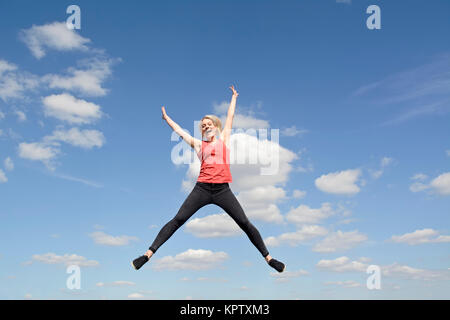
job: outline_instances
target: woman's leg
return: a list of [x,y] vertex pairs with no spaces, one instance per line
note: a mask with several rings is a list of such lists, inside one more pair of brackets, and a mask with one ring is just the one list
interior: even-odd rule
[[150,258],[151,255],[156,252],[160,246],[170,238],[176,230],[180,227],[197,211],[202,207],[210,203],[212,199],[210,194],[208,194],[206,190],[201,190],[196,185],[194,188],[185,200],[175,217],[171,220],[161,229],[156,238],[150,247],[146,254]]
[[232,189],[227,188],[227,190],[218,194],[213,198],[213,202],[219,206],[229,214],[230,216],[247,235],[250,240],[253,244],[260,252],[264,258],[268,261],[270,256],[268,251],[259,232],[253,224],[249,220],[245,214],[240,204],[231,190]]

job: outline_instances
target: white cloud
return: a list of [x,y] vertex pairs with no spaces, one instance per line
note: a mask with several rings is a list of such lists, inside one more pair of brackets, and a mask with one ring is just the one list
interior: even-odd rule
[[78,99],[67,93],[57,94],[48,96],[43,98],[44,112],[46,116],[50,116],[70,123],[79,124],[88,124],[102,117],[102,113],[99,106],[81,99]]
[[369,171],[374,179],[379,179],[384,172],[384,169],[388,166],[393,163],[393,158],[385,157],[383,157],[380,162],[380,169],[377,170],[369,169]]
[[6,183],[8,180],[3,170],[1,168],[0,170],[0,183]]
[[7,157],[4,161],[4,165],[6,170],[11,171],[14,169],[14,164],[10,157]]
[[127,245],[132,241],[138,241],[137,237],[131,236],[121,235],[123,236],[115,236],[109,235],[101,231],[92,232],[89,236],[93,239],[95,243],[108,246],[122,246]]
[[367,240],[367,236],[357,231],[345,232],[339,230],[336,232],[330,233],[327,237],[315,245],[312,250],[316,252],[328,253],[347,250],[356,246]]
[[392,277],[399,277],[414,280],[432,281],[441,280],[450,280],[450,270],[431,270],[414,268],[409,266],[403,265],[397,264],[399,263],[395,263],[390,265],[381,267],[381,272],[383,276]]
[[30,143],[21,142],[18,147],[18,153],[20,157],[26,159],[36,161],[42,161],[47,167],[52,168],[51,160],[56,157],[60,150],[52,146],[47,145],[43,143],[34,142]]
[[39,26],[34,25],[28,29],[21,30],[20,35],[20,39],[25,43],[32,53],[37,59],[40,59],[46,55],[46,49],[53,49],[59,51],[63,51],[80,50],[85,51],[89,48],[85,45],[91,41],[90,40],[81,36],[74,30],[67,28],[66,23],[64,22],[55,22]]
[[18,121],[22,122],[26,120],[27,119],[26,115],[23,111],[17,110],[13,113],[15,113],[18,119]]
[[428,177],[428,176],[422,173],[418,173],[416,174],[412,177],[410,179],[414,180],[418,180],[423,181],[427,179]]
[[[253,117],[249,115],[245,115],[237,113],[235,113],[233,120],[233,128],[248,129],[265,129],[269,128],[269,124],[268,121],[262,119],[258,119]],[[226,119],[226,117],[221,117],[221,120],[223,124],[225,123]]]
[[446,150],[446,154],[449,158],[450,156],[450,149],[448,150]]
[[291,246],[297,246],[303,243],[320,236],[324,236],[329,232],[325,228],[317,225],[307,225],[298,230],[294,232],[284,233],[278,236],[273,236],[269,237],[264,240],[267,246],[275,247],[283,244],[287,244]]
[[93,59],[84,60],[80,62],[80,66],[84,69],[79,69],[71,67],[67,70],[67,76],[49,74],[42,77],[42,81],[48,84],[49,87],[53,89],[63,89],[73,91],[89,96],[103,96],[107,94],[107,90],[102,87],[102,83],[112,74],[111,65],[121,59],[106,59],[98,57]]
[[113,281],[115,282],[107,283],[99,282],[95,285],[98,287],[120,287],[131,286],[135,286],[135,283],[130,281]]
[[299,199],[299,198],[303,198],[305,197],[307,192],[305,191],[294,189],[292,193],[292,197]]
[[4,75],[2,74],[9,71],[15,71],[17,68],[17,66],[13,64],[6,61],[7,60],[0,59],[0,76]]
[[338,172],[330,173],[326,175],[323,175],[315,180],[315,184],[318,189],[322,191],[327,193],[348,195],[352,195],[358,193],[361,189],[355,184],[358,180],[361,173],[360,169],[355,169],[353,170],[347,170]]
[[[413,183],[409,188],[411,192],[418,192],[426,190],[430,190],[435,193],[446,196],[446,195],[450,195],[450,172],[446,172],[433,179],[429,184],[418,182]],[[427,176],[423,175],[416,175],[410,179],[419,180],[425,180]]]
[[53,253],[49,253],[40,255],[38,254],[32,256],[32,260],[40,262],[47,264],[62,264],[67,266],[72,265],[77,265],[81,267],[95,267],[99,265],[98,261],[92,260],[88,260],[85,257],[74,254],[65,254],[62,256],[57,255]]
[[323,203],[321,208],[315,209],[311,208],[306,205],[301,205],[296,208],[292,209],[287,213],[286,218],[287,221],[294,223],[298,225],[307,224],[315,224],[320,223],[320,221],[325,219],[331,216],[336,213],[332,209],[330,203]]
[[[94,147],[100,147],[104,144],[105,140],[102,132],[95,130],[80,130],[77,128],[72,128],[69,130],[60,129],[54,130],[52,134],[44,137],[41,142],[28,143],[24,142],[20,143],[18,147],[18,153],[21,158],[30,160],[43,162],[47,167],[49,169],[53,171],[55,169],[53,161],[60,153],[60,143],[61,141],[72,145],[86,149],[90,149]],[[58,177],[76,181],[89,183],[89,181],[64,175],[58,175]],[[92,183],[90,184],[94,186],[99,186],[98,184]]]
[[416,193],[416,192],[420,192],[426,190],[430,188],[428,185],[418,182],[416,182],[409,186],[410,191]]
[[445,195],[450,195],[450,172],[446,172],[438,176],[438,177],[431,181],[430,185],[438,194]]
[[266,186],[260,186],[240,192],[237,197],[238,200],[241,204],[247,216],[251,218],[268,222],[281,223],[284,219],[275,203],[286,198],[285,191],[281,188],[269,185]]
[[347,280],[349,281],[332,281],[326,282],[323,284],[328,285],[333,285],[340,286],[346,288],[355,288],[363,286],[361,284],[361,283],[351,280]]
[[293,271],[285,271],[281,273],[270,273],[271,277],[275,278],[275,281],[278,282],[287,282],[291,280],[292,279],[297,278],[303,276],[309,275],[309,272],[305,271],[307,270],[299,269],[301,270]]
[[302,129],[301,130],[297,129],[295,125],[292,126],[287,128],[285,128],[281,130],[281,134],[284,136],[288,136],[292,137],[293,136],[300,135],[300,136],[308,132],[308,130]]
[[104,144],[105,140],[103,133],[97,130],[80,130],[75,127],[68,130],[57,130],[53,131],[52,135],[44,137],[44,142],[58,141],[62,141],[70,144],[74,146],[80,147],[86,149],[90,149],[94,147],[100,147]]
[[417,230],[411,233],[407,233],[399,236],[395,235],[391,237],[391,241],[399,243],[406,243],[410,245],[415,245],[427,243],[435,243],[450,242],[450,236],[440,235],[438,231],[429,228]]
[[9,99],[18,99],[24,97],[24,92],[36,88],[39,84],[39,78],[29,73],[18,70],[17,66],[4,60],[0,59],[0,98],[5,102]]
[[385,167],[389,165],[393,162],[393,158],[385,157],[384,156],[381,160],[381,167]]
[[186,225],[186,231],[193,234],[195,236],[201,238],[209,238],[226,237],[238,235],[242,233],[241,229],[238,226],[228,215],[229,214],[223,213],[225,214],[215,214],[207,216],[203,218],[196,218],[189,221]]
[[[450,280],[450,270],[433,270],[419,269],[404,265],[401,265],[397,263],[394,263],[386,266],[380,266],[382,276],[426,281],[435,280]],[[364,259],[360,259],[359,261],[351,261],[348,257],[344,256],[331,260],[321,260],[315,265],[319,270],[339,273],[348,272],[357,272],[366,273],[367,268],[369,265],[365,263]]]
[[342,272],[366,272],[368,266],[366,263],[359,261],[351,261],[347,256],[343,256],[332,260],[321,259],[316,265],[316,267],[323,271]]
[[130,299],[143,299],[144,297],[145,296],[140,293],[132,293],[127,296]]
[[[256,118],[250,114],[245,115],[236,111],[233,118],[233,128],[248,129],[266,129],[270,127],[269,122],[266,120]],[[223,126],[226,120],[228,108],[230,103],[225,101],[221,102],[223,103],[217,104],[213,104],[214,112],[216,112],[221,120]]]
[[214,268],[230,257],[224,252],[212,252],[214,251],[200,249],[196,250],[192,249],[189,249],[186,251],[176,255],[175,257],[169,256],[164,257],[154,262],[153,267],[156,270],[206,270]]

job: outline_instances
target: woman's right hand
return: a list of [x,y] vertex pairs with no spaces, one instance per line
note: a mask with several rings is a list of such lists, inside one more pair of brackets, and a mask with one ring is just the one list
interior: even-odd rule
[[166,120],[167,116],[165,109],[165,108],[163,105],[161,109],[162,111],[162,119]]

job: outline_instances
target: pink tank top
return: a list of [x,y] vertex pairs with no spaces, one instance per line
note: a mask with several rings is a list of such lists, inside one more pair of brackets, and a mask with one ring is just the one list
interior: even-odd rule
[[201,166],[199,176],[197,180],[198,182],[215,183],[221,183],[232,182],[232,178],[230,170],[229,149],[219,137],[214,144],[208,141],[202,141],[202,147],[200,151],[197,155],[201,161]]

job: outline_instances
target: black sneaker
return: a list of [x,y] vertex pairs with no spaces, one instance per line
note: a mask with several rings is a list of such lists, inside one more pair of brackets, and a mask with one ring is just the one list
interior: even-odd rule
[[132,265],[134,268],[134,269],[138,270],[150,259],[145,255],[143,255],[133,260]]
[[281,273],[282,272],[285,270],[285,265],[281,262],[277,260],[272,258],[269,262],[269,265],[273,268],[277,270],[277,271]]

